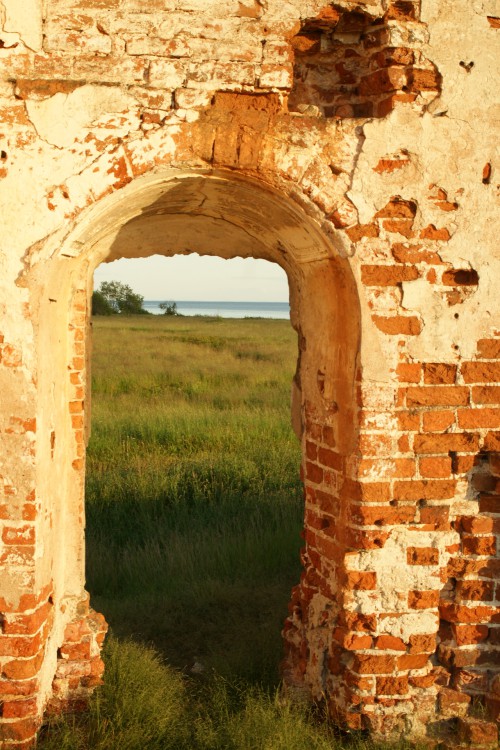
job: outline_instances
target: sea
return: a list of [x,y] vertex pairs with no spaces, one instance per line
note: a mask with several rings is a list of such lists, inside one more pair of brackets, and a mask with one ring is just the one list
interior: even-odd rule
[[[229,318],[263,318],[290,319],[290,308],[288,302],[253,302],[219,301],[189,301],[175,300],[178,314],[185,316],[207,316]],[[143,306],[148,312],[158,315],[164,312],[159,306],[162,300],[145,300]],[[173,300],[164,300],[169,303]]]

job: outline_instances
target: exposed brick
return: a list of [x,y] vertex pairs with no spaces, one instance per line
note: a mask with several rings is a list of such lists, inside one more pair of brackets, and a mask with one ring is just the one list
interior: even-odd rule
[[446,530],[450,528],[449,519],[449,506],[427,506],[420,509],[420,522],[427,525],[432,525],[437,530]]
[[353,671],[362,674],[372,674],[376,675],[381,674],[392,674],[395,668],[396,663],[395,656],[384,654],[364,654],[356,653],[354,659],[352,667]]
[[435,565],[439,564],[439,550],[431,547],[408,547],[407,552],[407,559],[408,565]]
[[469,744],[470,747],[477,748],[496,748],[498,743],[498,731],[497,724],[468,716],[461,716],[458,721],[458,735],[460,740]]
[[409,335],[414,336],[420,334],[422,327],[420,319],[414,316],[395,316],[391,317],[376,315],[372,315],[373,320],[378,329],[387,334],[392,335]]
[[364,225],[357,225],[346,229],[346,232],[352,242],[359,242],[362,238],[367,237],[373,238],[379,236],[379,227],[375,224],[366,224]]
[[388,635],[381,635],[376,638],[375,647],[382,650],[387,650],[406,651],[406,645],[403,640],[394,636]]
[[469,400],[469,390],[467,387],[455,386],[411,386],[406,389],[406,402],[407,406],[454,406],[467,405]]
[[456,484],[454,480],[445,481],[435,480],[412,480],[406,481],[403,480],[394,482],[394,498],[397,500],[435,500],[448,499],[454,497]]
[[434,634],[415,634],[410,636],[410,641],[409,654],[429,654],[434,653],[436,646],[436,635]]
[[458,422],[458,426],[463,429],[485,428],[500,427],[500,408],[476,408],[474,409],[461,409],[457,411]]
[[467,537],[462,540],[464,554],[477,555],[495,555],[496,551],[496,536],[485,536],[481,537]]
[[349,571],[347,574],[347,580],[346,584],[348,589],[353,590],[375,590],[377,584],[375,572],[357,571]]
[[416,435],[414,441],[415,452],[419,454],[448,454],[449,451],[466,453],[477,452],[479,448],[479,439],[477,435],[465,433],[447,433],[438,435]]
[[477,349],[478,357],[489,359],[500,359],[500,339],[480,339],[477,344]]
[[439,363],[427,363],[423,365],[424,375],[424,383],[437,385],[440,384],[451,384],[455,383],[457,371],[457,366],[455,365]]
[[421,230],[419,235],[421,239],[424,239],[436,241],[448,241],[451,236],[447,228],[436,228],[434,224],[430,224]]
[[414,218],[416,214],[416,203],[411,200],[406,200],[398,196],[394,196],[386,205],[385,207],[381,209],[375,214],[375,218]]
[[408,606],[412,609],[425,609],[437,607],[439,602],[439,591],[430,590],[432,591],[410,591],[408,594]]
[[415,267],[403,265],[399,266],[393,265],[363,265],[361,268],[361,274],[362,282],[368,286],[392,286],[397,285],[405,281],[416,280],[419,276],[419,272]]
[[469,383],[496,383],[500,382],[500,362],[478,362],[471,361],[462,363],[461,369],[464,382]]
[[457,646],[474,645],[483,642],[488,638],[489,630],[488,625],[465,625],[455,624],[453,627],[453,631]]
[[422,366],[418,363],[399,363],[396,370],[399,382],[415,383],[419,383],[421,378]]
[[421,263],[439,265],[443,263],[438,253],[434,251],[429,250],[421,244],[411,245],[412,244],[394,243],[391,251],[394,258],[397,262],[402,263],[416,264]]
[[471,390],[471,401],[478,404],[496,404],[500,403],[500,386],[474,386]]
[[408,676],[401,676],[399,677],[377,677],[376,682],[376,690],[378,695],[405,695],[408,691]]
[[461,528],[466,532],[472,534],[487,534],[492,532],[493,528],[493,519],[488,517],[476,516],[463,516],[459,519]]
[[404,654],[398,657],[396,662],[398,670],[404,670],[421,669],[427,666],[429,658],[427,654],[419,654],[407,653],[409,654]]
[[443,411],[432,410],[423,414],[423,429],[427,432],[436,431],[443,432],[455,423],[455,412],[450,410],[441,410]]
[[456,286],[476,286],[479,282],[478,274],[474,269],[453,269],[443,273],[441,281],[443,285]]
[[451,476],[452,466],[451,457],[434,457],[432,458],[420,458],[419,465],[420,474],[424,477],[445,478]]

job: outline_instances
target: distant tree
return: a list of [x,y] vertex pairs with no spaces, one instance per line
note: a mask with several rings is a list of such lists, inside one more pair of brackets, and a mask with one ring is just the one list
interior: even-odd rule
[[169,316],[178,316],[179,314],[177,308],[176,302],[163,302],[159,304],[160,309],[163,310],[163,314]]
[[104,315],[108,316],[116,313],[115,309],[110,303],[107,299],[100,291],[97,290],[93,292],[92,299],[92,315]]
[[[102,297],[113,312],[127,315],[150,314],[143,306],[144,297],[134,292],[130,286],[121,282],[113,281],[108,282],[102,282],[97,292]],[[100,313],[104,315],[110,313]]]

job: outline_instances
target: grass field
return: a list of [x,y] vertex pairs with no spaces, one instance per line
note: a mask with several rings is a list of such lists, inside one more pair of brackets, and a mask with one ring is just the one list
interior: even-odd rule
[[54,722],[39,744],[45,750],[321,750],[373,747],[357,737],[341,737],[302,707],[290,707],[279,700],[280,633],[291,587],[298,581],[302,499],[299,479],[300,447],[290,427],[289,390],[297,353],[296,335],[287,321],[167,317],[94,318],[92,389],[92,436],[88,451],[87,486],[87,584],[94,608],[104,613],[112,629],[105,651],[106,668],[105,685],[94,694],[88,716]]

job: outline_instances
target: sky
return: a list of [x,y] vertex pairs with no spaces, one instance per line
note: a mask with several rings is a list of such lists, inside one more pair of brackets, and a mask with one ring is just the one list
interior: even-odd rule
[[192,253],[188,255],[177,255],[168,258],[157,255],[146,258],[124,259],[102,264],[94,272],[94,288],[98,288],[102,281],[119,281],[127,284],[137,293],[143,296],[145,300],[230,301],[288,302],[289,295],[287,277],[282,268],[274,263],[259,259],[246,259],[238,258],[227,260],[218,257],[204,256]]

